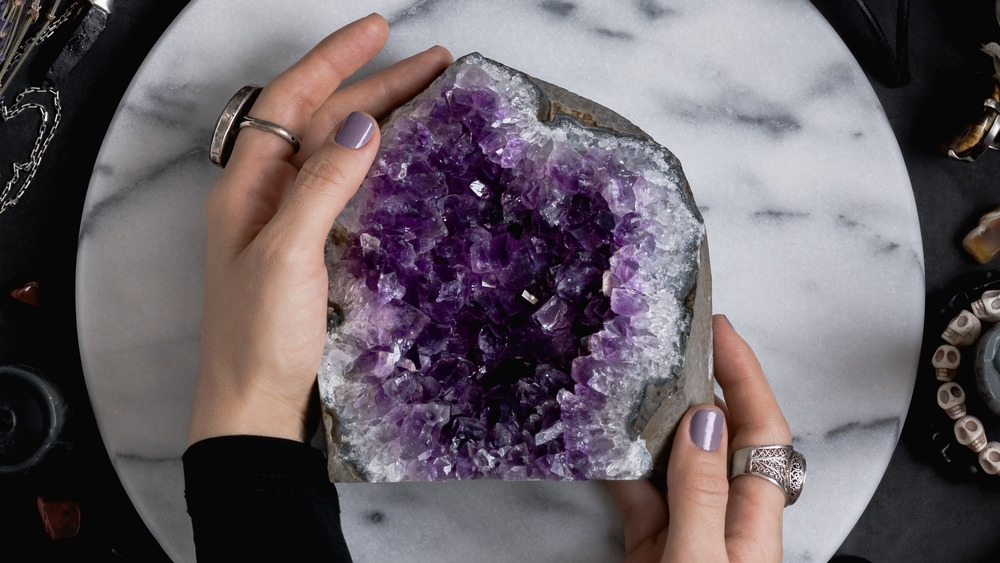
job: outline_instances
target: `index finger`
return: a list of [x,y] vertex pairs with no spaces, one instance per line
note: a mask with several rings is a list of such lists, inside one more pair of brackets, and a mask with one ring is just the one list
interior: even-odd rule
[[[716,316],[713,320],[715,377],[722,388],[728,412],[731,441],[731,452],[746,447],[792,443],[790,430],[753,351],[724,316]],[[726,541],[728,551],[754,561],[780,561],[782,548],[782,521],[786,494],[774,484],[756,476],[741,476],[730,481],[730,498],[726,516]]]
[[756,356],[750,347],[723,315],[716,315],[713,319],[713,330],[715,346],[715,377],[722,389],[729,416],[733,450],[751,446],[791,443],[790,430]]
[[[388,38],[388,24],[381,15],[371,14],[344,27],[327,37],[298,61],[268,84],[261,92],[250,113],[252,117],[278,124],[298,136],[306,135],[313,114],[337,88],[343,80],[355,73],[380,51]],[[253,129],[242,129],[238,137],[227,169],[232,168],[249,177],[257,177],[273,168],[276,158],[286,163],[291,154],[288,142],[274,134]]]

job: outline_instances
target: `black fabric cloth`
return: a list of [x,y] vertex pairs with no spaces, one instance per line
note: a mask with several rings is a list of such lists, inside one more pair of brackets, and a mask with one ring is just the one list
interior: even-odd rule
[[339,500],[335,486],[328,481],[325,458],[322,453],[306,444],[284,439],[255,436],[227,436],[202,440],[190,446],[183,456],[186,502],[193,526],[197,557],[200,562],[247,560],[251,561],[294,560],[301,556],[327,562],[350,562],[351,558],[341,527]]

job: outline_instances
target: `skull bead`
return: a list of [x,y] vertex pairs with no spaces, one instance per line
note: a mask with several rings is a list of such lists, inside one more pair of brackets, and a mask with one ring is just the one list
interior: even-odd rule
[[952,382],[942,384],[939,388],[937,401],[939,405],[951,419],[956,420],[962,418],[967,414],[966,401],[966,396],[964,390],[959,384]]
[[992,322],[1000,321],[1000,290],[991,290],[983,293],[981,299],[971,304],[972,311],[981,321]]
[[943,339],[950,344],[959,347],[963,347],[972,344],[979,338],[981,330],[981,321],[974,315],[966,310],[962,310],[948,325],[942,335]]
[[987,439],[983,425],[979,419],[971,415],[966,415],[956,421],[954,428],[955,436],[959,443],[968,447],[975,452],[981,452],[987,447]]
[[933,356],[931,361],[935,371],[935,378],[940,381],[949,382],[953,380],[955,376],[961,360],[961,355],[960,351],[957,347],[947,344],[938,347]]
[[987,474],[994,475],[1000,473],[1000,442],[991,441],[986,444],[984,449],[979,454],[979,462],[981,467]]

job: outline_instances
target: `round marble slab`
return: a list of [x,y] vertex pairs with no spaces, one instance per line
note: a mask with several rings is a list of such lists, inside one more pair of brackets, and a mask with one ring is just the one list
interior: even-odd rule
[[[135,78],[108,133],[93,176],[80,233],[78,284],[79,337],[88,387],[106,445],[125,488],[153,533],[174,560],[193,560],[193,542],[184,503],[181,462],[197,367],[203,267],[203,198],[219,172],[208,163],[207,146],[214,120],[233,92],[248,82],[264,83],[334,29],[375,9],[389,17],[393,34],[385,51],[362,72],[369,73],[437,42],[459,55],[475,51],[581,94],[620,112],[679,155],[705,218],[711,247],[716,312],[725,312],[758,353],[793,430],[796,447],[808,457],[809,477],[801,500],[785,512],[785,558],[791,561],[827,561],[847,535],[878,485],[900,432],[914,382],[923,318],[924,288],[919,226],[907,174],[889,125],[866,79],[833,31],[806,0],[633,0],[628,2],[495,0],[376,0],[360,3],[302,0],[294,6],[262,0],[195,0],[169,29]],[[479,483],[340,485],[345,532],[357,561],[615,561],[622,555],[621,525],[603,483]]]

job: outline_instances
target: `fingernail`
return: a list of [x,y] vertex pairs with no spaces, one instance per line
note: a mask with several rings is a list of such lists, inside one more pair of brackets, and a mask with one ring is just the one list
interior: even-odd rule
[[343,123],[334,140],[342,146],[353,149],[357,149],[363,147],[373,135],[375,129],[375,125],[372,119],[364,113],[358,112],[352,112]]
[[703,409],[695,412],[691,419],[690,428],[691,439],[695,446],[705,451],[715,451],[719,448],[722,433],[723,423],[723,417],[719,411],[712,409]]
[[728,316],[724,315],[721,315],[726,322],[729,326],[729,327],[735,331],[735,329],[732,323],[728,317]]

